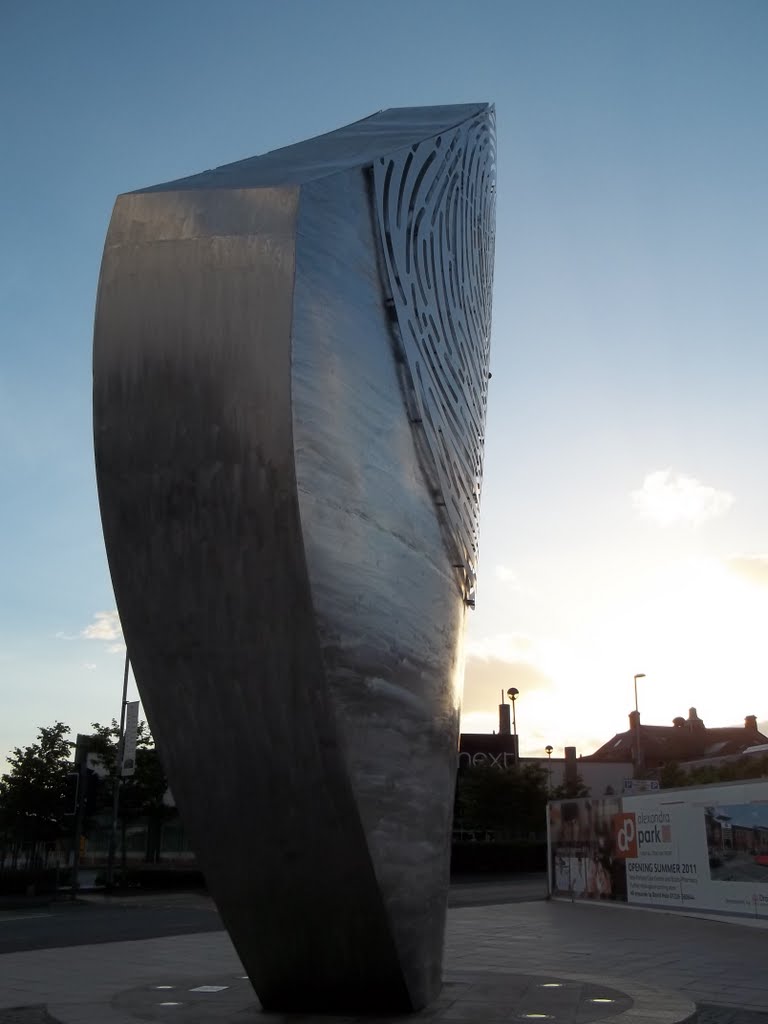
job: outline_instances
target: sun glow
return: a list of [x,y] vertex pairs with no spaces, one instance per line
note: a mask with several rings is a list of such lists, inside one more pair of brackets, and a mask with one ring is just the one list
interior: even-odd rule
[[[748,713],[768,719],[765,679],[768,659],[763,638],[768,617],[768,587],[740,568],[739,559],[729,562],[697,557],[656,571],[622,592],[608,607],[595,604],[587,621],[581,619],[557,641],[502,635],[470,643],[463,730],[480,731],[496,729],[495,696],[481,669],[491,667],[498,681],[495,691],[518,679],[522,664],[536,685],[521,686],[517,718],[522,752],[541,755],[545,745],[576,745],[580,753],[588,753],[628,726],[628,712],[634,707],[633,674],[646,673],[638,684],[641,719],[648,724],[669,724],[693,705],[708,725],[739,724]],[[476,684],[483,679],[482,695]]]

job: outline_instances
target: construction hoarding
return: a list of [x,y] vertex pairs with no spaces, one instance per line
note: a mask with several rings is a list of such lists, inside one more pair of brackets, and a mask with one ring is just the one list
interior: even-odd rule
[[552,801],[548,813],[550,888],[552,895],[573,898],[620,900],[639,905],[753,916],[768,918],[768,781],[667,790],[632,796]]

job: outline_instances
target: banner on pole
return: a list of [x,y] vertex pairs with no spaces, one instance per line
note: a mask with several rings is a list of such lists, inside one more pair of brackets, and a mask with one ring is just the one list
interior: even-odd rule
[[121,777],[127,777],[135,774],[135,764],[138,729],[139,701],[126,703],[126,712],[122,762],[121,769]]

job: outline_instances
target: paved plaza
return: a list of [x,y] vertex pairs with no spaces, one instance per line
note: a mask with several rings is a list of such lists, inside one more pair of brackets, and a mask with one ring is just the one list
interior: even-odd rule
[[[673,1024],[698,1017],[700,1024],[768,1024],[768,929],[751,922],[738,923],[645,911],[615,905],[538,901],[453,907],[449,912],[445,964],[446,982],[441,1000],[418,1017],[430,1022],[552,1021],[556,1024]],[[284,1020],[280,1015],[263,1015],[225,931],[209,932],[13,952],[0,956],[0,1024],[136,1024],[136,1020],[205,1024]],[[327,1024],[343,1019],[326,1017]]]

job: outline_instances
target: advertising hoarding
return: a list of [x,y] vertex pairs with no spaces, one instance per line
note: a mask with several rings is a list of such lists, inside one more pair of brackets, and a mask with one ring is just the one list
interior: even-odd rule
[[623,857],[617,856],[614,821],[621,810],[622,798],[616,796],[599,799],[577,799],[551,802],[549,806],[550,882],[552,893],[581,898],[598,898],[621,899],[626,897],[626,880]]
[[550,885],[552,894],[580,898],[624,900],[638,905],[755,916],[768,918],[768,782],[758,781],[732,785],[695,787],[598,800],[555,801],[549,805]]

